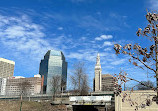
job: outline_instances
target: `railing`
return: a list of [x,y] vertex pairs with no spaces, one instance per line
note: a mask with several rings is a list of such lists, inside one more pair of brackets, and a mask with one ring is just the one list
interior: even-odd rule
[[[54,95],[50,94],[37,94],[33,95],[25,95],[22,97],[27,98],[42,98],[40,99],[44,98],[48,99],[52,99],[52,96]],[[87,95],[84,96],[97,96],[110,95],[114,95],[114,92],[112,91],[107,91],[103,92],[91,92]],[[20,97],[20,95],[0,95],[0,99],[19,99]],[[55,96],[60,98],[62,97],[65,98],[63,97],[76,96],[81,96],[79,94],[67,93],[59,93],[61,94],[56,94]]]

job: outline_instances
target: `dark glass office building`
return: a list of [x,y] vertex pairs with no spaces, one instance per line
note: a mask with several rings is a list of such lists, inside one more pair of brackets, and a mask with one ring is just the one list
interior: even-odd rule
[[61,78],[60,82],[59,82],[61,87],[58,89],[61,90],[63,86],[64,91],[66,89],[67,77],[67,61],[66,63],[65,58],[62,52],[60,51],[53,50],[49,50],[45,55],[43,60],[41,60],[40,65],[39,74],[42,76],[44,76],[43,92],[43,93],[50,94],[52,93],[53,86],[51,80],[52,82],[53,76],[60,76]]

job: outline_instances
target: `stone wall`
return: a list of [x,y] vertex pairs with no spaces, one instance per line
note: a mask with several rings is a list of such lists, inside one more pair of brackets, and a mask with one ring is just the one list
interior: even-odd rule
[[[115,96],[115,111],[136,111],[134,110],[138,108],[138,111],[158,111],[158,104],[157,104],[153,101],[152,101],[150,106],[147,106],[146,101],[147,99],[150,100],[148,99],[152,100],[153,96],[156,95],[156,94],[157,93],[152,90],[140,90],[136,91],[132,91],[134,92],[127,91],[123,91],[121,95],[122,96]],[[123,96],[125,97],[123,100]]]

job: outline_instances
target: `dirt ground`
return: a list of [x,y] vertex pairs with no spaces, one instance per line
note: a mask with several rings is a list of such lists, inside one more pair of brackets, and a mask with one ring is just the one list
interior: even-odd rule
[[[43,102],[45,101],[40,102],[30,101],[23,101],[22,104],[22,109],[21,111],[66,111],[66,107],[65,105],[61,105],[55,106],[50,105],[50,101],[48,102]],[[20,110],[21,101],[16,100],[18,101],[16,101],[2,100],[0,100],[0,111],[20,111]]]

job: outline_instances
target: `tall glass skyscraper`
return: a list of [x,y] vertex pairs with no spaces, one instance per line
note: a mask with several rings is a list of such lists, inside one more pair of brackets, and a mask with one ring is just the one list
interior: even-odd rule
[[[39,74],[42,76],[44,76],[44,82],[43,89],[43,93],[50,94],[52,93],[53,85],[52,87],[52,82],[51,82],[53,78],[53,76],[59,76],[61,77],[60,84],[60,85],[64,86],[64,90],[66,88],[67,78],[67,61],[66,63],[65,58],[62,52],[61,51],[51,50],[47,50],[49,51],[45,54],[44,59],[41,60],[40,65]],[[61,90],[61,87],[58,89]]]

